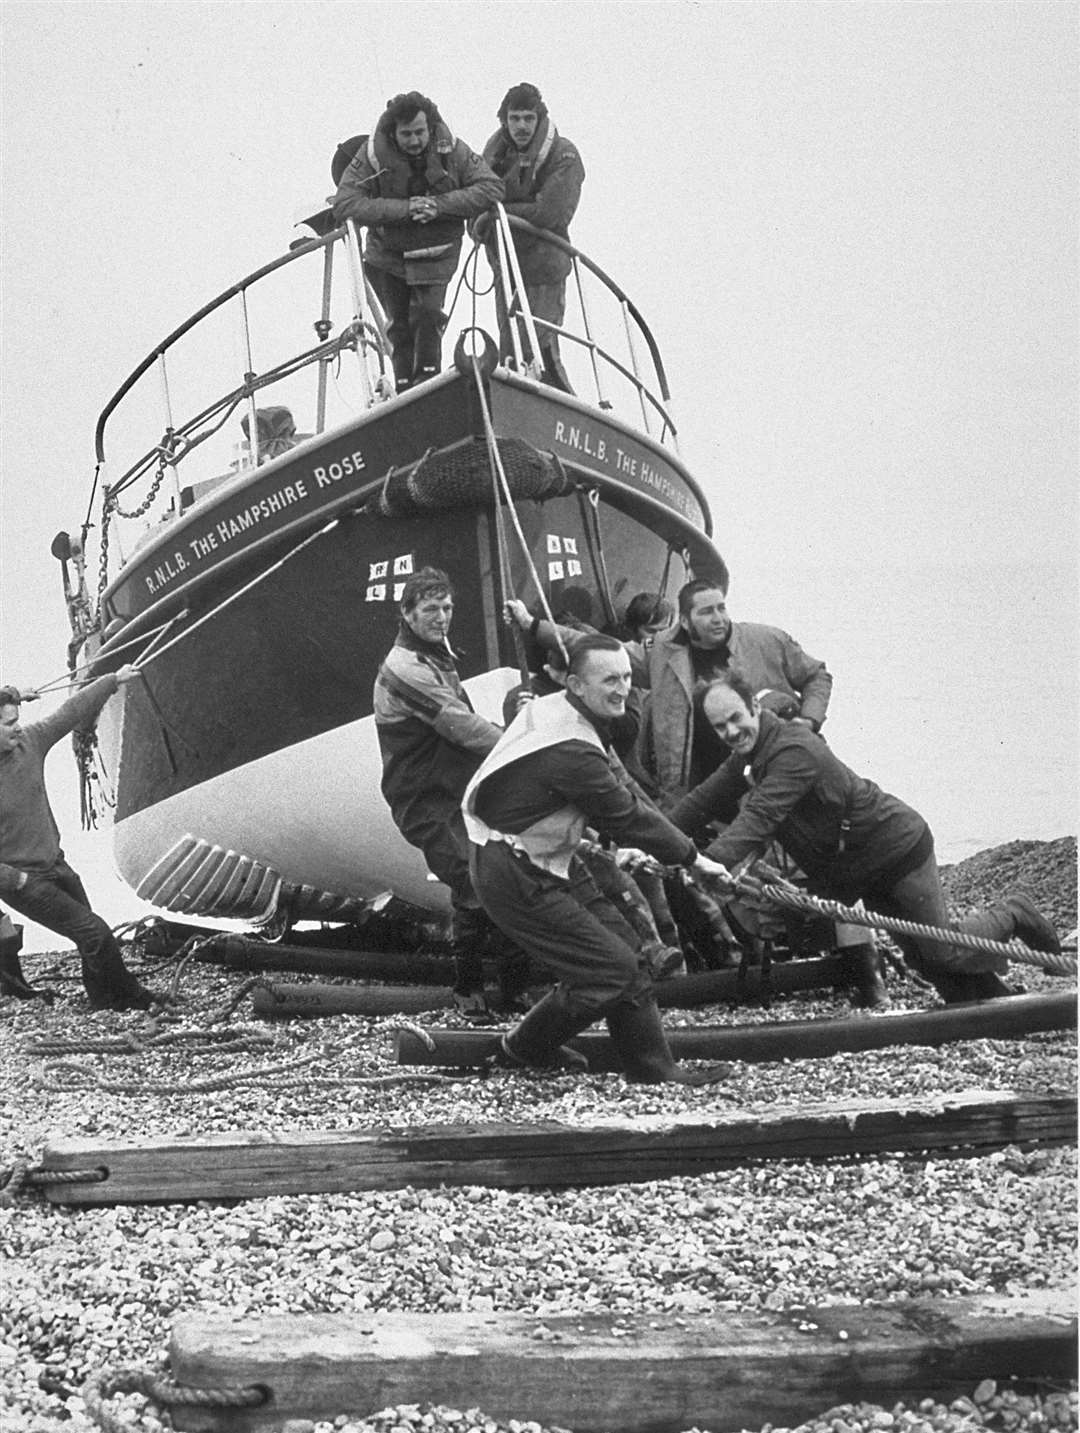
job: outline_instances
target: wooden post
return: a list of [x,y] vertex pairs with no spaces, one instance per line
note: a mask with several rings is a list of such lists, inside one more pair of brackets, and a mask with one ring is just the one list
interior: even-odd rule
[[1077,1325],[1074,1303],[1067,1293],[1040,1293],[1018,1298],[944,1299],[792,1310],[785,1313],[656,1315],[370,1314],[357,1313],[235,1318],[216,1312],[183,1315],[174,1324],[169,1354],[173,1382],[198,1390],[264,1387],[269,1400],[257,1409],[233,1410],[172,1406],[174,1426],[195,1433],[270,1433],[291,1419],[332,1420],[342,1414],[360,1418],[390,1404],[427,1403],[474,1409],[505,1422],[512,1418],[572,1428],[578,1433],[657,1433],[694,1426],[718,1429],[757,1428],[768,1422],[793,1427],[840,1403],[913,1401],[929,1394],[947,1402],[988,1378],[1075,1378]]
[[[759,1023],[734,1027],[704,1027],[667,1031],[672,1053],[680,1059],[758,1062],[813,1058],[911,1044],[936,1046],[958,1040],[1011,1038],[1041,1031],[1076,1029],[1077,1019],[1076,991],[1066,991],[1043,995],[1029,995],[900,1014],[880,1014],[825,1020]],[[433,1051],[408,1031],[396,1035],[396,1058],[401,1065],[480,1066],[495,1050],[499,1036],[488,1031],[431,1029],[427,1032],[435,1043]],[[587,1056],[593,1072],[617,1071],[620,1067],[613,1047],[606,1035],[586,1034],[569,1043]]]
[[[696,1174],[763,1160],[803,1160],[834,1156],[967,1149],[977,1153],[996,1147],[1076,1141],[1077,1097],[971,1091],[902,1101],[860,1100],[732,1112],[729,1107],[570,1126],[553,1120],[535,1124],[448,1125],[348,1131],[225,1132],[108,1143],[86,1138],[51,1141],[43,1151],[40,1181],[50,1202],[81,1205],[268,1197],[273,1195],[470,1184],[509,1188],[533,1185],[552,1187],[602,1186]],[[85,1179],[48,1183],[49,1173],[86,1172]]]

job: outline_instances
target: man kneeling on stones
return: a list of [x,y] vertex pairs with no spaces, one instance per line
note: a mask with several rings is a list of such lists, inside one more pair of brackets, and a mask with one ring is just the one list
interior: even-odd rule
[[502,1040],[500,1063],[516,1067],[584,1069],[586,1061],[563,1044],[603,1016],[627,1079],[638,1082],[704,1084],[727,1074],[727,1066],[688,1073],[674,1060],[663,1029],[650,975],[636,934],[619,911],[601,894],[577,852],[586,825],[624,846],[640,848],[665,864],[680,864],[721,881],[731,880],[725,867],[703,856],[659,811],[629,789],[610,761],[610,724],[623,715],[631,682],[630,660],[621,642],[600,635],[581,640],[570,653],[565,691],[526,703],[470,781],[463,805],[471,846],[470,865],[474,887],[486,911],[502,930],[559,981]]

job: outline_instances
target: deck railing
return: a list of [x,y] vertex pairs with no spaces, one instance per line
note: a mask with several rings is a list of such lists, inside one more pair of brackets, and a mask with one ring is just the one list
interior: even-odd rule
[[[154,347],[105,405],[96,427],[97,483],[105,489],[102,533],[120,517],[150,522],[174,515],[219,482],[274,455],[275,442],[260,443],[260,415],[267,400],[284,405],[306,431],[292,435],[292,442],[354,419],[372,405],[394,399],[384,314],[363,270],[360,231],[351,222],[299,243],[218,294]],[[493,287],[499,285],[502,313],[511,315],[503,331],[505,367],[528,379],[538,379],[541,333],[551,331],[583,357],[574,376],[579,398],[622,417],[668,445],[677,443],[667,380],[655,339],[629,296],[594,261],[566,241],[507,214],[499,204],[489,238],[498,256],[492,284],[480,283],[482,244],[475,244],[467,256],[450,306],[450,326],[498,329]],[[532,313],[513,241],[515,230],[556,247],[570,258],[571,280],[567,285],[577,318],[555,326]],[[116,438],[127,408],[147,408],[146,378],[157,372],[156,418],[144,411]],[[291,326],[293,330],[281,357],[262,357],[260,339],[276,339]],[[600,335],[600,309],[611,324],[611,305],[625,352],[617,354],[613,338]],[[295,294],[317,288],[317,317],[297,311]],[[316,284],[295,284],[296,266],[318,266]],[[231,375],[222,376],[222,347],[231,344],[236,351]],[[107,433],[109,445],[122,454],[114,476],[109,475]],[[620,412],[613,397],[616,387],[637,412]],[[278,276],[288,270],[288,299],[277,294]],[[234,417],[247,436],[244,443],[226,426]],[[261,329],[254,310],[271,293]],[[301,391],[298,377],[313,372],[314,382]],[[226,316],[233,334],[217,331]],[[187,461],[201,448],[199,462]]]

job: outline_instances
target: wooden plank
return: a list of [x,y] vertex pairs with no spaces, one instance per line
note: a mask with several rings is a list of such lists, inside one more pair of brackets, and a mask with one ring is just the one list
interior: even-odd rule
[[[1047,1031],[1077,1028],[1077,993],[1073,990],[936,1008],[904,1014],[862,1014],[836,1019],[806,1021],[764,1022],[728,1027],[700,1026],[691,1030],[668,1029],[669,1042],[676,1058],[757,1062],[812,1058],[911,1044],[934,1046],[965,1039],[1000,1039]],[[399,1065],[480,1066],[495,1052],[499,1035],[489,1031],[428,1029],[436,1048],[431,1051],[417,1036],[401,1031],[394,1040]],[[569,1042],[587,1056],[592,1071],[618,1071],[619,1064],[609,1038],[591,1033]]]
[[[268,943],[230,935],[218,937],[193,953],[196,960],[248,972],[274,970],[443,986],[452,984],[455,977],[453,960],[448,956],[369,951],[352,951]],[[494,967],[485,965],[490,974],[494,980]]]
[[603,1316],[482,1314],[356,1314],[232,1318],[215,1312],[184,1315],[175,1320],[169,1351],[171,1377],[176,1383],[204,1390],[264,1386],[271,1397],[260,1409],[227,1412],[173,1407],[174,1426],[200,1433],[271,1433],[292,1418],[331,1421],[340,1414],[362,1417],[390,1404],[429,1403],[476,1408],[504,1422],[513,1417],[590,1433],[667,1433],[697,1425],[717,1432],[772,1423],[793,1427],[840,1403],[865,1401],[886,1405],[931,1394],[945,1401],[969,1392],[983,1377],[1069,1379],[1075,1376],[1077,1326],[1074,1301],[1067,1293],[1042,1293],[1020,1298],[915,1301],[798,1310],[791,1313]]
[[760,1160],[795,1160],[901,1151],[969,1150],[1076,1141],[1077,1097],[970,1091],[912,1101],[864,1100],[810,1104],[794,1109],[770,1105],[758,1111],[687,1111],[626,1121],[598,1121],[571,1126],[553,1120],[530,1125],[455,1125],[346,1131],[220,1132],[191,1137],[167,1136],[107,1144],[90,1139],[63,1139],[47,1143],[42,1158],[43,1171],[106,1170],[106,1179],[44,1185],[48,1200],[58,1204],[90,1204],[242,1198],[447,1184],[566,1187],[630,1183],[710,1171]]
[[[439,987],[394,984],[334,985],[313,981],[300,984],[280,983],[253,991],[254,1014],[263,1019],[326,1018],[342,1014],[379,1015],[389,1013],[409,1014],[453,1007],[452,991],[449,985]],[[758,998],[764,993],[758,969],[751,969],[746,980],[739,981],[737,968],[699,973],[662,982],[655,987],[660,1008],[691,1008],[709,1003]],[[768,990],[773,994],[836,986],[839,982],[840,961],[836,956],[817,959],[795,960],[773,966]],[[346,973],[356,975],[355,968]]]
[[301,983],[274,983],[270,988],[258,987],[252,993],[253,1011],[256,1017],[267,1020],[306,1018],[326,1018],[349,1014],[373,1015],[400,1014],[416,1014],[453,1007],[453,994],[451,986],[417,985],[358,984],[334,985],[313,981]]

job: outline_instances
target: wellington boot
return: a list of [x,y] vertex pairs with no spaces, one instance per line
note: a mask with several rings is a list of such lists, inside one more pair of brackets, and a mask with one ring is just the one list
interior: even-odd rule
[[1030,949],[1060,955],[1061,945],[1056,931],[1050,922],[1026,895],[1018,893],[1007,897],[1003,904],[1013,917],[1013,935],[1023,941]]
[[882,959],[873,943],[868,943],[842,948],[840,955],[840,970],[843,983],[852,988],[853,1003],[862,1008],[880,1008],[891,1004],[885,984]]
[[569,1011],[561,991],[557,988],[543,997],[514,1028],[502,1037],[499,1054],[494,1058],[496,1064],[548,1072],[559,1070],[583,1073],[589,1068],[586,1057],[562,1043],[578,1034],[594,1021],[592,1014],[583,1015]]
[[687,1070],[672,1055],[654,996],[648,995],[637,1005],[621,1002],[604,1012],[609,1034],[623,1067],[623,1073],[628,1082],[643,1083],[673,1083],[694,1086],[707,1085],[729,1077],[734,1067],[726,1062],[695,1070]]
[[9,996],[23,1000],[39,998],[51,1004],[54,998],[53,992],[33,987],[25,978],[20,966],[19,955],[23,938],[21,926],[13,926],[15,934],[0,938],[0,996]]
[[118,985],[104,990],[95,989],[89,995],[90,1006],[94,1010],[147,1010],[156,1005],[169,1004],[168,998],[158,994],[143,985],[134,976],[130,976]]

